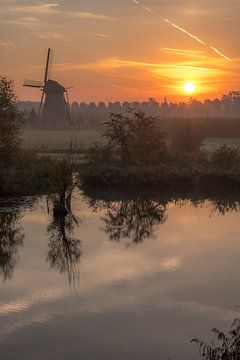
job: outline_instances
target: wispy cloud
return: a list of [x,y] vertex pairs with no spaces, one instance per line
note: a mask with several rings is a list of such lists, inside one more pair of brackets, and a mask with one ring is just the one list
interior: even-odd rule
[[114,36],[109,34],[101,33],[94,33],[91,35],[103,38],[114,38]]
[[[190,80],[195,82],[199,87],[205,91],[216,91],[219,86],[223,86],[226,80],[233,78],[233,72],[232,65],[228,67],[222,58],[217,59],[212,57],[206,62],[206,58],[198,59],[199,60],[193,59],[171,62],[166,64],[160,63],[145,62],[118,58],[111,58],[101,59],[98,61],[83,63],[59,63],[54,65],[54,72],[74,72],[81,71],[102,74],[107,79],[108,77],[117,79],[127,87],[132,86],[128,84],[131,77],[131,84],[136,84],[140,81],[150,83],[155,86],[167,89],[171,92],[177,92],[182,88],[183,84]],[[123,79],[127,80],[126,85]]]
[[34,17],[20,17],[18,18],[3,20],[1,22],[2,24],[7,25],[23,28],[28,30],[33,31],[39,29],[45,30],[54,28],[58,28],[60,27],[53,24],[45,22],[38,18]]
[[0,39],[0,47],[2,47],[8,49],[10,51],[14,51],[16,48],[16,44],[10,41],[1,41]]
[[171,54],[183,56],[188,56],[192,57],[200,56],[204,54],[204,51],[197,50],[193,50],[183,49],[173,48],[163,47],[161,50],[161,52],[167,54]]
[[0,14],[7,14],[16,14],[23,13],[21,14],[43,15],[62,15],[70,17],[90,19],[99,20],[113,20],[113,18],[109,16],[104,14],[100,14],[89,12],[76,11],[74,10],[69,11],[63,10],[61,9],[60,4],[56,3],[46,3],[42,4],[31,5],[19,6],[12,6],[14,5],[4,6],[0,7]]
[[61,27],[51,23],[48,23],[36,17],[30,16],[26,17],[20,17],[16,19],[7,20],[3,20],[1,23],[12,27],[16,27],[24,29],[31,31],[31,35],[41,40],[48,40],[65,41],[69,42],[72,41],[70,37],[66,36],[66,34],[65,33],[61,33]]
[[58,32],[46,31],[45,32],[41,31],[42,32],[36,32],[32,34],[37,38],[41,40],[53,40],[60,41],[71,42],[72,40],[72,39],[63,34]]

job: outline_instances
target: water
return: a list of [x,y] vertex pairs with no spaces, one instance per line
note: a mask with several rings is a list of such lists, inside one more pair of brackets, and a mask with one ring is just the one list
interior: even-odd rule
[[240,223],[239,203],[231,201],[190,201],[158,200],[151,198],[120,198],[114,201],[102,200],[80,196],[73,201],[72,214],[64,218],[53,218],[50,203],[48,213],[46,198],[5,201],[1,201],[0,214],[0,235],[2,239],[0,249],[0,359],[48,360],[77,359],[95,360],[162,359],[190,360],[198,359],[198,348],[189,342],[195,337],[209,340],[210,331],[214,326],[226,330],[235,318],[239,318],[240,294],[239,280],[240,268]]

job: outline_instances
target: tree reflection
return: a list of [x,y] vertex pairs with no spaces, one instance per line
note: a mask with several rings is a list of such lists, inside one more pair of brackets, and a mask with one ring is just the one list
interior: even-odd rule
[[[214,214],[215,213],[219,215],[225,216],[226,215],[233,212],[238,213],[240,210],[240,201],[238,197],[232,198],[233,197],[228,197],[220,196],[222,197],[218,197],[206,198],[207,197],[199,198],[191,198],[190,201],[192,206],[196,208],[208,207],[210,210],[210,215]],[[188,200],[186,200],[180,205],[184,205]]]
[[225,215],[228,213],[237,212],[235,213],[239,212],[240,208],[240,200],[226,199],[220,198],[222,199],[217,199],[211,203],[211,210],[212,212],[216,212],[220,215]]
[[9,209],[0,212],[0,272],[2,276],[4,281],[11,279],[13,275],[14,269],[17,263],[18,259],[18,249],[23,246],[24,234],[22,227],[19,224],[19,219],[21,215],[21,211],[18,207],[13,209]]
[[135,199],[133,200],[126,200],[109,203],[107,207],[107,214],[101,218],[105,224],[104,230],[109,236],[110,240],[115,241],[119,241],[124,238],[128,238],[131,239],[132,243],[137,244],[143,242],[145,239],[154,237],[154,234],[158,225],[162,224],[167,220],[166,211],[166,205],[157,201],[142,199]]
[[80,240],[73,238],[74,227],[79,225],[79,221],[72,213],[69,208],[68,214],[58,214],[53,210],[53,218],[51,223],[48,227],[49,239],[47,261],[50,263],[50,267],[59,271],[59,273],[66,273],[70,284],[74,283],[79,277],[79,265],[81,254],[80,246],[81,244]]

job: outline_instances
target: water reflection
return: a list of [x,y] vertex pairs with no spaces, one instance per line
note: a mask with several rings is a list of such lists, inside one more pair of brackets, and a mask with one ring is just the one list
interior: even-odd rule
[[52,221],[48,227],[49,241],[48,247],[47,262],[49,262],[51,268],[58,270],[60,274],[66,273],[70,284],[74,284],[79,277],[80,272],[79,270],[79,266],[81,255],[81,241],[73,237],[74,228],[79,225],[80,220],[74,216],[69,206],[67,213],[62,214],[55,211],[53,205],[52,217]]
[[125,200],[110,204],[107,209],[106,215],[101,218],[105,224],[104,229],[108,235],[110,240],[115,241],[119,241],[122,239],[127,238],[131,239],[132,243],[137,244],[142,242],[146,239],[154,237],[154,233],[156,230],[158,225],[162,224],[167,220],[166,211],[166,207],[161,203],[149,200],[141,200]]
[[149,238],[153,238],[158,226],[164,224],[167,220],[167,210],[170,205],[174,205],[180,208],[189,203],[195,208],[209,207],[209,215],[216,213],[220,215],[225,215],[228,213],[240,211],[240,201],[238,197],[222,196],[217,196],[207,197],[196,194],[189,196],[181,196],[174,194],[144,193],[140,195],[134,195],[127,193],[120,193],[116,192],[108,194],[104,192],[99,194],[88,193],[88,202],[93,211],[104,211],[105,213],[101,218],[104,224],[103,229],[108,235],[111,241],[119,241],[126,238],[131,239],[132,244],[138,244]]
[[216,212],[220,215],[225,215],[228,213],[236,212],[236,213],[240,211],[240,202],[239,200],[229,199],[224,199],[220,198],[222,199],[215,199],[215,201],[212,201],[211,206],[211,210],[212,212]]
[[18,252],[19,248],[23,246],[24,234],[23,229],[19,223],[22,214],[20,208],[15,207],[13,208],[9,208],[3,209],[0,213],[0,273],[4,281],[11,279],[18,260]]

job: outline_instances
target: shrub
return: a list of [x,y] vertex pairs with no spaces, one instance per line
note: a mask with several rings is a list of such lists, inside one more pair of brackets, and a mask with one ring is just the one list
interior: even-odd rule
[[212,164],[218,167],[223,167],[223,168],[231,166],[233,166],[239,163],[240,159],[240,151],[238,147],[230,147],[225,144],[223,145],[222,145],[217,149],[213,152],[211,160],[212,160]]
[[111,145],[114,151],[120,154],[121,163],[125,165],[134,165],[132,164],[147,165],[161,162],[166,158],[167,148],[166,136],[161,131],[159,127],[159,119],[155,117],[149,116],[142,112],[138,111],[131,111],[128,115],[116,114],[111,114],[110,120],[104,123],[105,129],[106,129],[104,135],[107,139],[110,147]]
[[236,319],[233,323],[228,335],[227,335],[215,328],[211,331],[217,336],[217,343],[212,342],[211,346],[203,341],[197,339],[193,339],[192,342],[197,344],[199,347],[199,352],[201,357],[205,360],[240,360],[240,321]]

